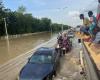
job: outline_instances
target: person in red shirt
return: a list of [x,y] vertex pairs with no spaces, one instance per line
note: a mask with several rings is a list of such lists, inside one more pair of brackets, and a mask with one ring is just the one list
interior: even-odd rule
[[97,21],[99,21],[100,19],[100,0],[98,0],[98,4],[97,13]]
[[98,4],[97,13],[96,19],[97,17],[97,25],[100,31],[100,0],[98,0]]

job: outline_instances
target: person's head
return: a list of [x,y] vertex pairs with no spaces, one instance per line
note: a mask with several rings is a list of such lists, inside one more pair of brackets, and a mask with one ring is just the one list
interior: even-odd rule
[[64,31],[64,37],[68,36],[67,35],[66,31],[65,33]]
[[89,11],[88,14],[89,17],[92,17],[93,16],[93,12],[91,11]]
[[84,14],[80,14],[80,19],[84,19]]
[[98,3],[100,3],[100,0],[98,0]]

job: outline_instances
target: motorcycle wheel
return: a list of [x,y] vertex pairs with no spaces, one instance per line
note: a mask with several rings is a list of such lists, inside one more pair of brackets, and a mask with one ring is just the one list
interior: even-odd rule
[[66,50],[63,50],[63,55],[67,54],[66,53]]

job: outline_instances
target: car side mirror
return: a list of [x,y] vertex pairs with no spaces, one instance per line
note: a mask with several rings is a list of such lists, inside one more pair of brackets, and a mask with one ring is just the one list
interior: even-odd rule
[[81,39],[78,39],[78,43],[81,43]]

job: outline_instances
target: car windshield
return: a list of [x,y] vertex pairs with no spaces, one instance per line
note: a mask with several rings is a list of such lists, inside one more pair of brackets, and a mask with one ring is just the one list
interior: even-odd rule
[[52,61],[52,56],[48,55],[35,55],[31,57],[29,61],[29,63],[51,63]]

